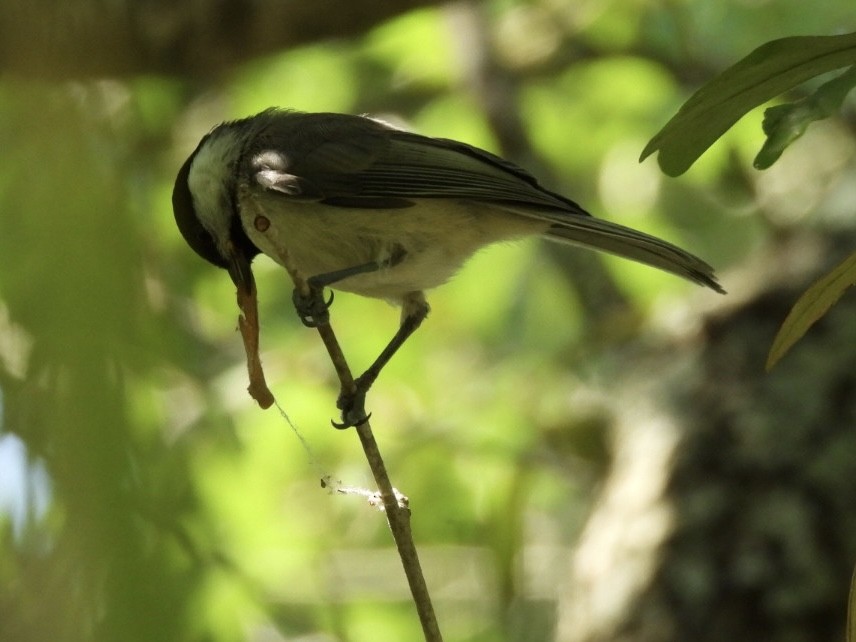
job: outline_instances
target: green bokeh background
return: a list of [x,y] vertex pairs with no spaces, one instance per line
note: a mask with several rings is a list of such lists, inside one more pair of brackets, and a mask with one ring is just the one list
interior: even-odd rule
[[[348,487],[371,488],[371,479],[354,433],[332,430],[337,384],[317,335],[301,326],[291,308],[288,277],[266,258],[257,259],[263,361],[271,388],[293,426],[275,409],[260,411],[248,396],[232,286],[226,274],[203,263],[184,245],[172,220],[170,197],[174,173],[202,135],[216,123],[276,105],[309,111],[372,112],[425,134],[459,139],[501,153],[505,151],[464,72],[467,50],[450,9],[439,7],[407,13],[358,38],[314,44],[243,64],[218,81],[155,77],[53,84],[0,76],[0,532],[0,640],[340,640],[378,642],[420,639],[420,632],[383,516],[358,494],[336,494],[320,488],[322,476]],[[619,312],[593,315],[573,283],[589,275],[568,272],[538,240],[485,248],[450,284],[430,294],[433,314],[382,375],[369,398],[375,429],[395,485],[411,499],[415,535],[447,640],[550,640],[564,568],[592,496],[609,464],[610,383],[635,350],[717,302],[691,284],[631,263],[604,258],[607,273],[625,301]],[[795,1],[585,2],[496,0],[484,4],[490,39],[518,100],[507,111],[519,115],[549,185],[604,217],[668,238],[716,264],[727,289],[740,291],[741,267],[780,228],[803,225],[854,145],[836,122],[818,124],[765,179],[750,174],[751,161],[762,140],[759,112],[747,117],[679,180],[663,178],[652,159],[636,163],[643,146],[699,83],[772,37],[853,30],[853,0],[827,1],[822,8]],[[340,294],[333,308],[333,323],[355,371],[370,363],[396,327],[399,311],[383,303]],[[809,165],[815,170],[798,188],[787,181]]]

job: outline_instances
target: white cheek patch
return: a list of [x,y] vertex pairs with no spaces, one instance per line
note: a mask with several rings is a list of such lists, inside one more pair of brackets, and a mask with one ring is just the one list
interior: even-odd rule
[[256,155],[251,162],[251,166],[255,173],[255,182],[264,189],[278,192],[286,196],[296,197],[302,195],[301,178],[288,173],[288,159],[283,153],[273,150],[267,150]]
[[188,185],[193,198],[195,209],[200,222],[214,237],[218,242],[228,240],[231,223],[231,197],[229,192],[241,147],[239,139],[233,131],[221,130],[213,133],[198,151],[191,165],[188,177]]

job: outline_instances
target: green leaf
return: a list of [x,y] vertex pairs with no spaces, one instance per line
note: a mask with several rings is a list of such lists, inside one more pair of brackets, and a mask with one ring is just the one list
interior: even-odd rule
[[811,122],[827,118],[840,110],[842,104],[848,93],[856,84],[856,65],[819,87],[814,93],[799,101],[772,107],[766,110],[762,126],[767,139],[754,161],[754,167],[758,169],[767,169],[780,157],[786,147],[803,135]]
[[805,333],[819,319],[837,302],[847,288],[856,284],[856,251],[830,272],[815,283],[801,296],[789,313],[774,340],[767,359],[766,368],[768,372]]
[[846,642],[856,642],[856,623],[854,623],[854,611],[856,611],[856,567],[854,567],[854,571],[852,576],[848,604],[846,627]]
[[748,111],[790,89],[818,75],[856,64],[856,32],[847,35],[791,37],[772,41],[761,46],[698,90],[680,109],[676,115],[654,136],[642,152],[641,160],[659,150],[658,163],[667,175],[676,176],[686,171],[704,151]]

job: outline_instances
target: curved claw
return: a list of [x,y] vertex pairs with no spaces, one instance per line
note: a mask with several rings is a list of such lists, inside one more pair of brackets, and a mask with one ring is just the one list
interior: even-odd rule
[[337,400],[337,407],[341,410],[342,416],[342,423],[333,422],[334,427],[341,429],[360,425],[369,420],[370,415],[365,412],[365,401],[367,390],[359,377],[355,381],[355,388],[351,391],[341,391]]
[[370,420],[372,413],[364,414],[361,418],[354,420],[346,420],[342,422],[336,422],[335,420],[331,420],[331,425],[338,430],[348,429],[349,428],[358,426]]
[[331,289],[329,299],[324,302],[323,295],[323,290],[311,290],[309,295],[303,296],[296,288],[292,295],[292,301],[302,324],[307,327],[313,328],[325,324],[329,321],[329,309],[333,302],[334,298],[334,293]]

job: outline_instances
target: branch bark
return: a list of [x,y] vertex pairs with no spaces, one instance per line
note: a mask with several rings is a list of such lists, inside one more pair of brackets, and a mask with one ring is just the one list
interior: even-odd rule
[[161,0],[126,0],[122,2],[94,2],[90,0],[70,0],[63,2],[0,2],[0,66],[4,71],[32,78],[51,79],[131,75],[152,73],[183,76],[219,74],[239,63],[283,49],[319,40],[356,35],[389,18],[416,8],[440,4],[440,0],[399,0],[395,3],[372,0],[311,0],[195,0],[191,2],[165,2]]
[[[423,630],[426,642],[442,642],[442,637],[412,535],[410,520],[410,509],[405,498],[400,495],[393,486],[372,430],[370,419],[354,426],[373,475],[402,564]],[[337,338],[328,320],[318,324],[316,328],[327,350],[340,382],[342,391],[354,391],[354,378]],[[256,225],[256,229],[266,234],[277,252],[279,262],[284,266],[300,295],[306,297],[311,293],[305,276],[296,268],[291,260],[285,243],[277,236],[277,226]],[[257,363],[257,359],[248,354],[248,363]]]

